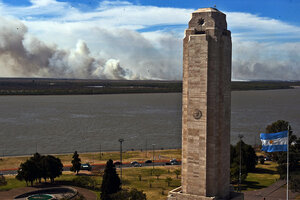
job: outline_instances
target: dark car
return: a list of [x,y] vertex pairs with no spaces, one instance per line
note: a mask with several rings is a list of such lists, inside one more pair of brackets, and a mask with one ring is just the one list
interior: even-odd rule
[[136,167],[141,167],[142,165],[136,161],[132,161],[134,162],[131,162],[131,166]]
[[139,163],[135,163],[131,166],[136,167],[141,167],[143,166]]
[[152,160],[146,160],[145,163],[152,163]]
[[179,163],[176,159],[172,159],[171,161],[170,159],[170,164],[173,165],[178,165]]
[[265,161],[272,161],[271,157],[267,157],[269,156],[265,157]]
[[92,169],[91,165],[88,163],[84,163],[86,164],[81,164],[80,170],[81,169],[82,170],[86,170],[91,171]]

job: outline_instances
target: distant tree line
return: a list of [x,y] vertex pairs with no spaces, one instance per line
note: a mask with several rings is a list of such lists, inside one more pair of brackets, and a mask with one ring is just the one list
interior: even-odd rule
[[20,166],[18,170],[16,178],[19,180],[25,180],[27,185],[29,181],[30,182],[32,187],[34,181],[38,181],[40,183],[43,178],[46,182],[49,178],[52,184],[53,183],[55,178],[60,176],[62,174],[63,168],[63,164],[62,164],[60,159],[55,157],[51,155],[44,156],[39,154],[40,153],[36,153],[26,161],[20,165]]

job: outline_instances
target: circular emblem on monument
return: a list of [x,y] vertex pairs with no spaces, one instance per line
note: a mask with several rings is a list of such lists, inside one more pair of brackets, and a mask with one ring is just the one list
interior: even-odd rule
[[199,109],[195,109],[193,113],[193,117],[196,119],[200,119],[202,117],[202,113]]
[[200,18],[198,21],[198,25],[202,26],[202,24],[203,26],[205,22],[203,18]]

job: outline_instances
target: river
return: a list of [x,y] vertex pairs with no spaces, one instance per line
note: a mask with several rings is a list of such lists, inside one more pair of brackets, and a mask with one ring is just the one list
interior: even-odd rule
[[[41,153],[68,153],[76,150],[80,152],[102,151],[118,150],[119,146],[118,138],[124,138],[123,148],[127,150],[132,149],[152,149],[152,143],[156,149],[167,148],[181,148],[181,93],[165,93],[163,94],[123,94],[101,95],[25,96],[0,96],[0,156],[33,154],[36,150]],[[254,145],[259,143],[259,133],[264,131],[265,127],[276,120],[281,119],[289,121],[296,135],[300,136],[300,89],[290,89],[286,90],[244,91],[232,91],[232,100],[231,142],[236,143],[238,134],[243,134],[245,142]]]

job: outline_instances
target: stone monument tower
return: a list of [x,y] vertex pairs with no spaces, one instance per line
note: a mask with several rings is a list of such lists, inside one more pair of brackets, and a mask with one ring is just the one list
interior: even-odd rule
[[204,8],[193,12],[188,28],[185,32],[185,37],[183,41],[183,94],[182,117],[182,186],[170,192],[168,198],[170,200],[190,200],[223,199],[230,199],[230,127],[231,105],[231,90],[230,86],[231,82],[231,32],[227,30],[226,15],[215,8]]

